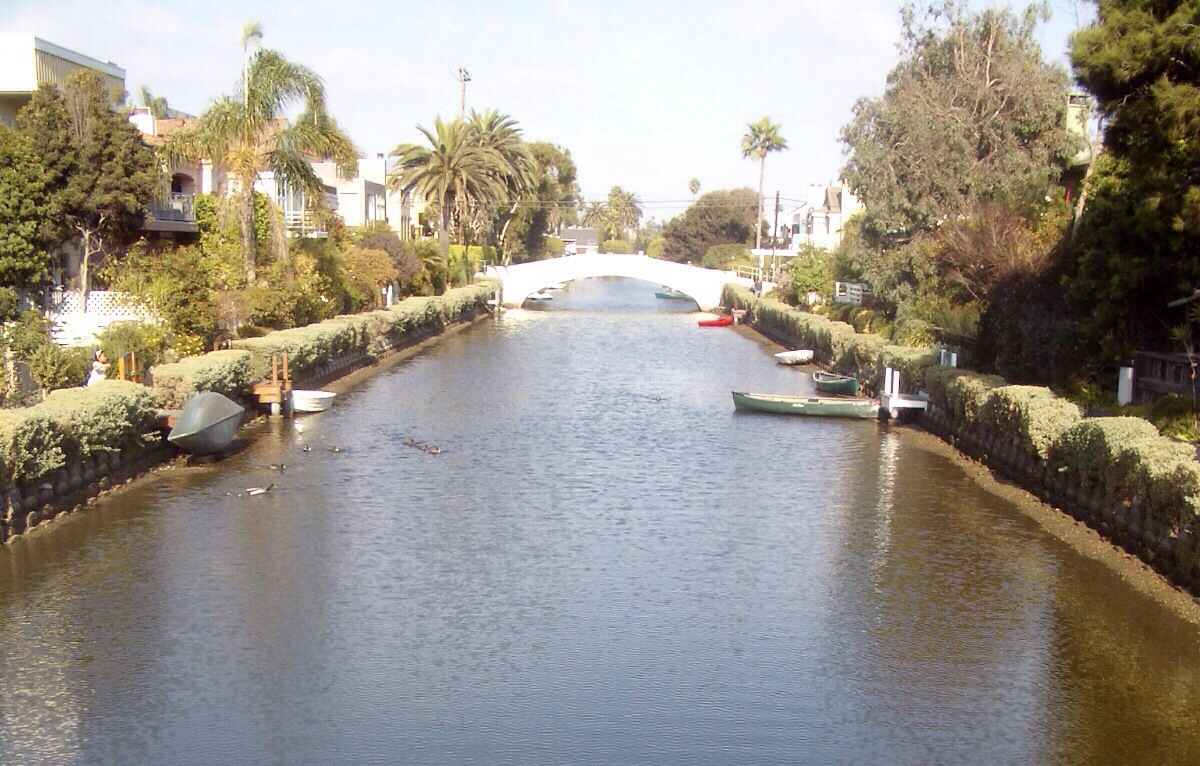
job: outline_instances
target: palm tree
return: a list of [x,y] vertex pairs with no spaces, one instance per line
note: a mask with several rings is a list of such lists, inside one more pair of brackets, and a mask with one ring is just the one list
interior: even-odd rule
[[787,142],[779,133],[780,126],[769,121],[768,117],[764,116],[760,121],[748,124],[748,133],[742,138],[742,153],[744,158],[759,159],[760,173],[758,197],[758,219],[755,225],[756,235],[755,248],[759,249],[761,245],[761,229],[765,159],[770,152],[780,151],[787,148]]
[[[262,49],[250,52],[248,43],[261,37],[261,27],[252,23],[242,35],[246,52],[240,96],[221,96],[200,117],[193,126],[177,134],[163,152],[168,162],[211,159],[237,181],[236,199],[240,220],[245,282],[256,282],[256,251],[255,247],[253,185],[260,172],[271,171],[279,184],[306,192],[310,199],[320,199],[322,185],[307,159],[311,156],[334,160],[342,177],[352,177],[357,167],[357,150],[326,110],[324,85],[320,77],[306,67],[287,61],[278,51]],[[284,115],[296,101],[304,103],[304,111],[289,125]]]
[[482,113],[472,110],[467,124],[475,142],[480,146],[493,149],[501,161],[491,170],[505,190],[505,198],[492,201],[498,203],[504,202],[508,208],[505,220],[496,238],[502,252],[506,234],[520,204],[535,196],[538,181],[536,162],[521,137],[521,131],[516,120],[493,109]]
[[694,197],[699,193],[701,186],[700,181],[696,178],[692,178],[689,182],[688,186],[690,194]]
[[408,143],[397,145],[389,155],[397,160],[395,167],[387,176],[388,190],[417,194],[440,211],[439,253],[444,265],[449,263],[449,236],[452,206],[462,216],[474,202],[504,199],[506,190],[497,170],[506,164],[498,150],[480,143],[474,130],[461,120],[443,122],[439,117],[434,120],[434,131],[418,126],[429,145]]
[[609,213],[607,205],[603,202],[599,201],[590,201],[585,204],[582,212],[581,219],[582,224],[587,227],[599,230],[604,230],[608,226],[609,220]]
[[632,232],[632,236],[636,241],[639,222],[643,213],[640,199],[635,193],[627,191],[618,186],[614,186],[609,192],[608,207],[614,223],[623,230],[628,230]]

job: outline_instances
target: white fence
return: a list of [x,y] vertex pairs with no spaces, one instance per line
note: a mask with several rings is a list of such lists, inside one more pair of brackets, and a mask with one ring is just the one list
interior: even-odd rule
[[856,305],[862,305],[864,301],[869,299],[871,294],[866,283],[860,282],[834,282],[833,303],[850,303]]
[[118,321],[134,321],[157,322],[158,318],[140,307],[129,296],[113,291],[89,291],[86,312],[82,310],[81,296],[78,291],[53,291],[49,315],[52,325],[52,339],[59,345],[81,345],[94,343],[98,334],[109,325]]

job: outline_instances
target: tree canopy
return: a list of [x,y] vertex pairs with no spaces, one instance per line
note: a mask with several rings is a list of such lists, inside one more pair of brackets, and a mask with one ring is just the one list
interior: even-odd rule
[[1071,53],[1078,80],[1095,97],[1106,124],[1105,151],[1090,185],[1091,196],[1082,220],[1075,257],[1065,285],[1091,333],[1114,358],[1127,358],[1137,347],[1171,348],[1169,329],[1186,321],[1185,307],[1169,305],[1191,295],[1200,285],[1200,90],[1200,0],[1100,0],[1098,24],[1073,36]]
[[757,218],[758,197],[752,189],[742,188],[733,190],[719,190],[703,194],[679,216],[667,222],[663,231],[663,257],[671,261],[700,263],[709,249],[715,245],[748,243],[753,235]]
[[97,73],[82,69],[69,77],[62,94],[51,88],[42,88],[18,117],[19,127],[40,154],[45,168],[50,212],[60,220],[46,230],[51,245],[61,244],[70,234],[79,237],[81,252],[80,288],[85,298],[90,285],[90,267],[109,252],[131,244],[140,234],[147,206],[160,187],[162,176],[152,150],[143,142],[136,128],[123,116],[113,110]]
[[867,207],[865,226],[870,233],[904,237],[933,227],[983,202],[992,201],[1019,207],[1044,198],[1080,142],[1066,130],[1067,75],[1060,67],[1044,62],[1033,34],[1045,11],[1033,5],[1017,16],[1007,9],[987,9],[972,14],[960,0],[945,0],[920,19],[910,4],[903,11],[902,61],[889,73],[886,92],[879,98],[861,98],[855,105],[851,122],[842,129],[842,140],[850,154],[842,176]]
[[0,285],[22,287],[34,284],[47,267],[48,256],[39,232],[40,225],[47,212],[47,200],[45,174],[37,154],[24,136],[0,124]]

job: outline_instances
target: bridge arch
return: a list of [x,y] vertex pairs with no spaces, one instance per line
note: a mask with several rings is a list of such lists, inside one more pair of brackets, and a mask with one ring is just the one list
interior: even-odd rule
[[723,286],[730,282],[749,287],[752,283],[750,279],[737,276],[734,272],[712,270],[639,255],[615,254],[581,254],[509,266],[488,266],[485,274],[502,282],[502,305],[513,307],[519,306],[531,295],[542,289],[564,282],[595,277],[626,277],[659,284],[689,295],[702,310],[711,311],[719,306]]

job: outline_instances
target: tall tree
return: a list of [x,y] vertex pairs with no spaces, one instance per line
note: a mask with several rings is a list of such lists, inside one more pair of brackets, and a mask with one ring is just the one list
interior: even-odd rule
[[[254,283],[257,277],[253,191],[254,182],[262,171],[269,171],[287,188],[303,190],[310,201],[320,199],[322,184],[306,158],[333,159],[343,177],[353,177],[358,157],[352,142],[327,111],[324,83],[311,69],[289,61],[275,50],[248,48],[251,42],[261,37],[261,26],[249,24],[242,38],[246,53],[240,94],[218,98],[200,117],[194,125],[176,134],[163,152],[168,161],[210,159],[228,172],[237,182],[236,197],[239,208],[245,282]],[[289,124],[284,115],[296,103],[303,103],[303,112]]]
[[521,138],[522,132],[516,120],[491,108],[481,113],[472,109],[468,122],[468,127],[478,144],[495,152],[500,161],[491,170],[505,192],[505,199],[496,199],[495,203],[504,204],[505,211],[492,219],[499,224],[496,240],[502,252],[509,227],[522,202],[528,202],[536,198],[537,184],[537,165],[528,147]]
[[25,287],[34,284],[44,271],[48,262],[48,256],[39,232],[40,223],[47,213],[47,200],[45,174],[38,156],[26,137],[0,124],[0,285],[6,286]]
[[625,190],[619,186],[613,186],[609,193],[607,203],[607,209],[613,223],[618,229],[629,232],[632,238],[636,239],[639,224],[643,213],[641,200],[635,193]]
[[167,100],[165,97],[153,95],[147,86],[141,85],[139,89],[139,96],[143,107],[145,107],[150,111],[151,115],[157,119],[163,119],[167,118],[172,114]]
[[1095,336],[1115,358],[1127,358],[1138,347],[1171,348],[1168,328],[1187,321],[1185,305],[1170,306],[1188,297],[1200,284],[1200,145],[1200,0],[1099,0],[1099,23],[1073,35],[1071,55],[1078,81],[1092,93],[1105,120],[1106,157],[1102,157],[1090,187],[1092,194],[1081,222],[1079,242],[1068,286]]
[[695,178],[691,178],[689,182],[688,186],[690,194],[694,197],[700,192],[701,186],[699,179]]
[[[537,167],[536,184],[530,199],[522,201],[514,217],[511,231],[524,247],[523,260],[538,260],[546,254],[547,233],[555,230],[561,225],[575,223],[579,195],[576,166],[568,149],[547,142],[533,142],[528,145]],[[506,245],[502,254],[507,264],[516,250]]]
[[444,122],[437,116],[432,130],[417,126],[429,145],[409,143],[397,145],[390,154],[396,159],[395,169],[388,175],[387,183],[390,190],[416,194],[440,211],[439,240],[439,254],[444,265],[449,263],[449,241],[452,208],[464,212],[473,201],[504,199],[506,190],[496,171],[505,162],[495,149],[476,140],[475,132],[460,119]]
[[671,261],[700,263],[709,248],[716,245],[729,244],[746,244],[751,237],[755,227],[757,199],[753,190],[744,188],[727,191],[720,190],[707,193],[701,196],[680,215],[667,222],[663,230],[663,257]]
[[904,7],[900,63],[890,72],[883,97],[858,100],[851,121],[841,132],[850,156],[842,176],[867,207],[865,227],[869,233],[903,239],[972,210],[980,202],[998,202],[1020,209],[1044,198],[1082,142],[1066,130],[1067,80],[1064,70],[1043,60],[1034,33],[1046,10],[1033,5],[1018,16],[1007,10],[987,9],[972,14],[963,0],[945,0],[920,19],[911,5]]
[[748,131],[742,140],[742,156],[749,159],[757,159],[759,163],[758,208],[759,223],[755,225],[755,248],[759,249],[761,245],[761,226],[765,169],[765,159],[769,153],[787,149],[787,142],[779,133],[780,126],[770,122],[768,117],[764,116],[758,122],[748,123]]
[[[108,253],[131,243],[140,235],[147,205],[161,186],[161,173],[152,150],[142,141],[139,133],[127,119],[113,110],[98,74],[89,70],[79,70],[69,77],[61,95],[47,89],[36,94],[18,122],[45,159],[44,164],[53,168],[58,160],[47,153],[69,145],[70,162],[56,168],[63,174],[50,179],[51,206],[73,236],[78,236],[80,251],[80,293],[85,309],[92,267]],[[66,130],[66,136],[48,134],[49,130]]]

